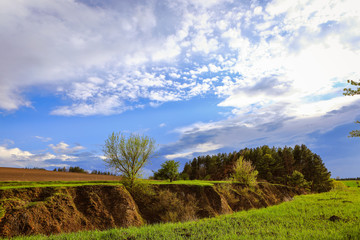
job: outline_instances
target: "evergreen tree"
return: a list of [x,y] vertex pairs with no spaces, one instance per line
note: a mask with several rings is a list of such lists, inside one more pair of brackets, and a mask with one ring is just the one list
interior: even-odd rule
[[252,166],[258,171],[258,178],[273,183],[287,184],[287,182],[295,170],[303,174],[304,178],[311,186],[311,191],[328,191],[331,187],[330,178],[330,174],[324,165],[320,157],[312,152],[304,145],[296,145],[293,149],[289,147],[279,148],[271,148],[264,146],[250,149],[246,148],[237,152],[233,152],[228,154],[224,153],[220,153],[212,156],[200,156],[185,164],[183,172],[189,174],[190,179],[203,179],[222,180],[230,178],[234,171],[233,166],[239,158],[241,156],[251,162]]

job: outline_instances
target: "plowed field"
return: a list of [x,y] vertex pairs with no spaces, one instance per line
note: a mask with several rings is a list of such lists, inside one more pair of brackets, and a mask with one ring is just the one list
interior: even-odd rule
[[12,168],[8,168],[0,167],[0,181],[112,181],[121,180],[121,177],[115,176],[101,175],[80,173],[64,172],[58,172],[43,170],[28,169]]

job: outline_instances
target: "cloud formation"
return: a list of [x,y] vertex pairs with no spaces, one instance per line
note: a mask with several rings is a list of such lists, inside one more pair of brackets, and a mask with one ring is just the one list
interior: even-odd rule
[[[306,1],[258,1],[240,3],[235,1],[153,1],[149,2],[127,1],[81,1],[51,2],[43,0],[33,1],[15,0],[10,2],[0,1],[0,108],[4,111],[15,111],[22,107],[34,107],[29,93],[38,88],[58,98],[50,114],[65,116],[111,115],[130,110],[149,107],[157,107],[166,102],[187,100],[196,97],[216,96],[219,100],[218,108],[229,107],[232,115],[218,122],[192,124],[179,130],[180,139],[176,144],[167,146],[164,151],[169,158],[191,156],[194,152],[202,153],[263,139],[265,131],[267,140],[298,139],[316,131],[324,132],[331,128],[354,120],[358,106],[359,99],[342,97],[342,89],[346,80],[360,78],[358,67],[360,60],[360,11],[356,0]],[[56,154],[70,154],[79,149],[60,143],[56,145],[49,145]]]
[[[23,150],[16,147],[12,148],[6,144],[0,146],[0,165],[3,167],[20,167],[18,168],[33,167],[49,168],[60,167],[67,167],[82,163],[89,160],[96,160],[100,161],[99,157],[92,153],[88,153],[83,151],[85,148],[79,145],[72,147],[68,144],[64,142],[61,142],[55,145],[53,144],[49,145],[50,149],[43,150],[34,152]],[[95,164],[96,166],[96,161],[90,165]]]
[[185,100],[200,95],[213,94],[225,100],[218,105],[251,110],[266,107],[270,104],[291,103],[297,98],[297,104],[305,103],[304,98],[334,93],[339,90],[334,85],[347,79],[359,77],[356,63],[359,62],[360,41],[356,29],[360,27],[359,10],[353,7],[356,1],[327,1],[315,0],[307,3],[288,1],[271,1],[266,3],[240,4],[229,1],[156,1],[145,3],[126,1],[117,2],[85,1],[50,2],[41,0],[35,2],[17,0],[1,3],[0,48],[2,55],[0,62],[1,99],[0,108],[10,111],[32,104],[24,92],[33,87],[45,88],[54,94],[62,96],[71,104],[55,106],[51,113],[55,115],[110,115],[145,106],[155,106],[164,102]]

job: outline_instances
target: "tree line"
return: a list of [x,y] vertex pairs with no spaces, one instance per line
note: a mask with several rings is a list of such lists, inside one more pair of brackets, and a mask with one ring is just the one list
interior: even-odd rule
[[321,192],[331,190],[331,181],[330,177],[331,173],[328,171],[319,155],[313,153],[304,145],[297,145],[293,148],[289,147],[279,148],[271,147],[265,146],[254,148],[246,148],[237,152],[227,153],[220,153],[216,155],[212,155],[200,156],[186,163],[180,176],[182,179],[199,180],[223,180],[231,178],[236,161],[241,157],[250,162],[258,172],[258,181],[265,180],[268,182],[289,185],[291,177],[295,171],[299,172],[303,175],[305,180],[309,183],[309,186],[312,191]]
[[[88,174],[89,172],[82,168],[78,166],[71,166],[68,168],[64,167],[60,168],[54,168],[53,171],[62,172],[69,172],[80,173],[84,173]],[[105,171],[93,170],[89,173],[92,174],[103,175],[107,175],[116,176],[116,174],[108,171]]]

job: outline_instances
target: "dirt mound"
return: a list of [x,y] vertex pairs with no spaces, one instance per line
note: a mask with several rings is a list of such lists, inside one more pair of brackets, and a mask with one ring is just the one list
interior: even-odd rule
[[260,184],[254,188],[249,188],[241,185],[231,184],[218,184],[214,186],[177,185],[145,185],[131,191],[131,195],[123,186],[96,186],[28,188],[18,189],[0,190],[0,236],[7,237],[42,233],[47,235],[55,233],[96,229],[100,230],[117,227],[139,226],[145,223],[188,221],[206,217],[213,217],[219,215],[247,209],[265,207],[285,201],[290,200],[294,195],[303,193],[287,187],[268,184]]
[[57,172],[44,170],[30,169],[12,168],[8,168],[0,167],[0,181],[108,181],[112,180],[117,181],[121,180],[121,177],[116,176],[102,175],[81,173],[65,172]]
[[293,196],[304,193],[303,192],[284,186],[277,186],[266,183],[263,183],[254,188],[250,188],[239,184],[218,184],[214,186],[178,185],[153,185],[143,189],[137,190],[131,193],[139,209],[141,215],[147,223],[172,222],[193,220],[201,218],[212,217],[237,211],[270,206],[285,201],[291,200]]
[[48,235],[55,233],[95,229],[105,229],[117,227],[139,226],[143,223],[142,219],[138,212],[136,205],[131,196],[123,186],[82,186],[80,187],[54,188],[50,187],[21,189],[3,190],[0,191],[0,203],[5,211],[5,213],[0,222],[0,236],[5,237],[10,237],[20,235],[38,234],[39,233]]
[[242,184],[234,184],[230,185],[220,184],[216,185],[216,188],[224,197],[232,210],[235,211],[247,210],[253,208],[260,208],[278,204],[282,202],[291,200],[295,195],[304,194],[304,191],[295,189],[280,185],[274,185],[267,183],[262,183],[253,188],[244,187]]

